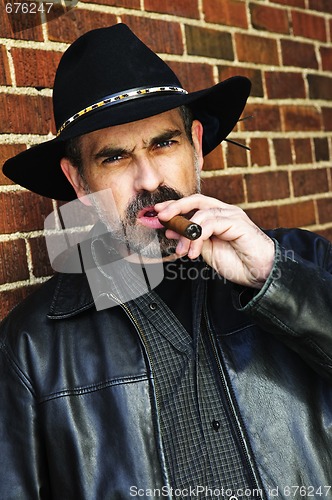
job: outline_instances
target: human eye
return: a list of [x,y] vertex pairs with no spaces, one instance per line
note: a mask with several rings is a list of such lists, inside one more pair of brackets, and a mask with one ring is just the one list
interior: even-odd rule
[[103,159],[102,164],[112,164],[120,162],[123,158],[123,156],[121,155],[113,155],[115,156],[110,156]]
[[177,142],[174,140],[165,140],[157,142],[155,146],[157,149],[168,148],[172,147]]

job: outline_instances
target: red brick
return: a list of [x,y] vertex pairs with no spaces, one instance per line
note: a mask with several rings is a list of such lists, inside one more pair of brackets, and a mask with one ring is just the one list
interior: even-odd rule
[[245,34],[236,33],[235,36],[236,48],[236,52],[240,61],[262,64],[274,65],[278,66],[279,62],[277,44],[276,40],[267,38],[260,36],[253,36]]
[[301,8],[305,8],[305,0],[272,0],[275,2],[273,3],[284,5],[288,7],[289,6],[297,7]]
[[304,68],[309,68],[318,69],[318,64],[314,45],[307,43],[300,42],[288,40],[281,40],[282,60],[282,64],[285,66],[292,66]]
[[250,148],[251,164],[254,166],[266,166],[270,165],[270,161],[269,146],[267,139],[261,138],[254,138],[250,140]]
[[140,9],[140,0],[82,0],[83,2],[94,3],[111,6],[114,7],[123,7],[135,9]]
[[223,145],[219,145],[210,153],[204,158],[204,171],[219,170],[225,169],[224,168],[224,163],[222,149]]
[[325,161],[329,161],[330,157],[329,152],[329,148],[328,139],[326,138],[314,138],[314,144],[315,160],[316,162]]
[[309,95],[311,99],[332,100],[332,78],[326,77],[328,76],[316,75],[312,74],[307,76],[309,87]]
[[323,127],[325,131],[331,131],[332,129],[332,108],[322,108],[322,115],[323,123]]
[[54,5],[49,14],[47,14],[47,22],[48,38],[52,41],[71,43],[81,35],[90,30],[116,24],[117,20],[115,15],[102,12],[93,12],[83,9],[75,8],[66,13],[64,9],[61,5]]
[[283,165],[292,164],[292,154],[291,143],[289,139],[284,139],[280,138],[282,139],[273,139],[273,142],[276,160],[278,165]]
[[18,48],[14,48],[10,51],[13,57],[17,86],[28,86],[45,88],[46,86],[52,89],[56,70],[60,60],[62,53],[59,52],[40,50]]
[[299,36],[312,39],[319,40],[325,42],[327,41],[327,35],[326,30],[325,21],[324,17],[298,11],[292,11],[292,20],[293,30],[294,36]]
[[248,201],[250,202],[254,202],[287,198],[290,196],[290,192],[287,172],[278,172],[270,171],[272,172],[267,172],[252,174],[246,174],[245,179],[247,187]]
[[199,18],[198,1],[194,2],[193,0],[178,0],[171,2],[168,0],[144,0],[144,8],[146,11],[157,12],[179,16],[193,18]]
[[294,191],[295,196],[304,196],[317,193],[321,193],[329,191],[327,173],[326,169],[316,169],[314,170],[306,170],[296,171],[292,172],[292,180]]
[[331,222],[332,218],[332,197],[328,197],[330,198],[318,199],[316,202],[317,204],[319,223],[323,224]]
[[175,73],[181,82],[183,87],[190,92],[207,88],[214,85],[213,70],[212,66],[207,64],[201,63],[191,63],[172,61],[167,61],[167,63]]
[[49,276],[53,274],[54,272],[50,264],[45,239],[44,237],[39,237],[37,238],[32,238],[28,240],[31,250],[33,273],[35,277],[40,277]]
[[43,96],[17,95],[13,94],[0,94],[0,125],[2,133],[25,133],[46,134],[50,132],[55,132],[55,128],[53,120],[53,114],[51,98]]
[[322,63],[322,69],[325,71],[332,71],[332,48],[330,47],[320,47],[320,52]]
[[288,15],[286,10],[279,8],[275,8],[257,4],[250,4],[250,12],[251,16],[252,24],[255,29],[265,30],[269,32],[273,32],[285,34],[290,34]]
[[29,278],[28,266],[27,262],[25,241],[21,239],[4,242],[0,242],[0,284],[10,283],[25,280]]
[[9,66],[7,54],[6,49],[5,47],[1,45],[0,48],[0,85],[11,85],[11,79]]
[[16,288],[12,290],[7,290],[0,293],[0,320],[4,319],[9,312],[19,303],[40,286],[41,285],[35,285],[31,286]]
[[302,138],[304,139],[295,139],[293,140],[295,156],[295,160],[297,164],[302,163],[312,163],[313,159],[312,152],[311,143],[310,139]]
[[229,26],[240,27],[246,29],[248,28],[248,23],[246,9],[244,2],[236,0],[213,0],[213,2],[210,0],[203,0],[203,10],[206,23],[207,22],[215,23]]
[[40,13],[36,14],[8,13],[7,15],[5,5],[9,2],[3,0],[2,4],[0,7],[0,16],[1,38],[19,39],[28,40],[43,41],[43,35],[41,25],[41,20]]
[[283,72],[273,71],[271,72],[265,72],[265,78],[268,98],[272,99],[297,98],[305,98],[305,87],[303,77],[301,73]]
[[186,37],[188,54],[210,57],[219,59],[234,60],[234,55],[231,36],[231,33],[221,32],[216,30],[204,28],[196,26],[191,26],[187,25],[185,28],[185,33]]
[[252,119],[248,119],[240,122],[240,129],[244,131],[277,131],[281,129],[280,107],[276,105],[260,104],[247,104],[244,112],[244,116],[251,116],[252,114]]
[[177,54],[183,54],[183,50],[184,50],[180,25],[179,23],[140,17],[139,17],[125,15],[120,19],[129,26],[138,37],[153,50],[158,53]]
[[332,5],[331,0],[309,0],[309,9],[311,10],[315,10],[320,11],[324,13],[328,13],[332,14]]
[[251,209],[246,209],[245,211],[249,217],[255,224],[264,229],[269,229],[274,228],[278,226],[278,212],[276,206],[268,206],[266,207],[259,207]]
[[285,127],[285,131],[308,131],[321,130],[322,124],[321,125],[322,120],[320,112],[316,108],[309,106],[302,106],[299,105],[295,106],[281,106],[281,112],[284,118]]
[[247,77],[251,82],[252,85],[250,95],[256,97],[263,97],[264,94],[262,80],[262,74],[261,70],[252,68],[238,67],[232,64],[232,66],[218,66],[219,75],[219,79],[223,80],[230,77],[239,75]]
[[0,173],[0,185],[6,185],[13,184],[13,182],[5,176],[2,172],[2,167],[5,161],[10,158],[14,156],[20,152],[26,149],[26,145],[16,144],[0,144],[0,168],[1,166]]
[[208,196],[216,198],[226,203],[235,204],[244,203],[244,196],[243,179],[242,175],[226,175],[224,176],[212,177],[203,179],[202,186],[202,193]]
[[313,201],[312,200],[304,202],[284,205],[278,206],[278,226],[283,227],[302,227],[312,225],[316,223],[315,210]]
[[0,233],[13,233],[17,231],[28,231],[40,229],[44,229],[44,218],[52,212],[52,204],[51,200],[27,191],[19,192],[0,193],[0,212],[3,214],[0,220]]
[[[227,165],[230,167],[244,167],[248,165],[247,154],[247,153],[246,149],[231,143],[228,143],[226,153],[226,157]],[[236,140],[241,144],[245,144],[245,141],[240,140]]]

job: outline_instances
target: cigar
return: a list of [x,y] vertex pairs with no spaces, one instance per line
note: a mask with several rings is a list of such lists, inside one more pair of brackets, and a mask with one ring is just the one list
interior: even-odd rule
[[167,229],[171,229],[181,235],[191,240],[195,240],[201,236],[202,230],[201,226],[191,221],[180,215],[176,215],[168,221],[164,221],[160,220],[161,224],[163,224]]

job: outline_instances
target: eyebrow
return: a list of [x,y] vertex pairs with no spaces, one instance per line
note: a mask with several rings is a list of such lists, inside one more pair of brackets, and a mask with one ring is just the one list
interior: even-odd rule
[[[123,147],[119,147],[108,145],[110,146],[105,146],[99,151],[93,155],[93,159],[95,160],[130,154],[134,151],[135,148],[129,149]],[[156,136],[147,141],[143,141],[144,146],[147,147],[152,146],[161,142],[167,141],[179,136],[184,132],[178,129],[170,129],[172,130],[167,130]]]

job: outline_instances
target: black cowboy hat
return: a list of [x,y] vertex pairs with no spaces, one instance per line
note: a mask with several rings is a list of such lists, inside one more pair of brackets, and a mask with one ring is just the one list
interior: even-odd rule
[[166,63],[137,38],[133,32],[124,24],[118,24],[110,27],[93,30],[83,35],[72,44],[63,55],[56,74],[53,92],[53,104],[56,127],[58,131],[56,138],[33,147],[6,161],[3,167],[4,174],[15,182],[41,195],[60,200],[72,200],[77,196],[61,170],[60,160],[64,155],[66,140],[95,130],[139,120],[161,113],[182,105],[189,105],[193,112],[195,118],[201,121],[204,127],[203,144],[203,151],[205,155],[214,149],[233,129],[243,110],[250,91],[250,81],[244,77],[232,77],[210,88],[190,93],[184,90],[176,76]]

